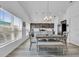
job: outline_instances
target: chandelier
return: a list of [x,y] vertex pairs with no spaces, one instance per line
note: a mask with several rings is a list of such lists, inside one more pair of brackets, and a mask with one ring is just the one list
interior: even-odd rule
[[49,5],[49,1],[47,1],[46,11],[47,9],[46,14],[46,15],[43,19],[46,21],[50,21],[54,18],[51,16],[50,17],[50,12],[49,8],[50,10]]
[[51,21],[53,19],[52,16],[46,16],[45,15],[44,20]]

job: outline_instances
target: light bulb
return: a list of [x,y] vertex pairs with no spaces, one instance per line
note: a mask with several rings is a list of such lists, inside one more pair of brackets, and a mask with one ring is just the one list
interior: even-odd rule
[[52,16],[49,16],[49,20],[53,19],[52,18]]
[[44,20],[48,20],[48,19],[47,15],[44,19]]

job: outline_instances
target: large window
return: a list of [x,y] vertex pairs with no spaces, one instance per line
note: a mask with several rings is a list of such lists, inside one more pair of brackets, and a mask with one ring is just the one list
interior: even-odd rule
[[20,39],[22,36],[22,20],[19,18],[15,16],[14,17],[14,27],[15,31],[14,29],[16,39]]
[[14,17],[14,25],[18,27],[16,28],[19,28],[21,31],[22,27],[22,20],[19,18],[15,16]]
[[0,9],[0,44],[5,42],[14,40],[19,39],[23,38],[22,37],[22,20],[9,12],[1,8]]

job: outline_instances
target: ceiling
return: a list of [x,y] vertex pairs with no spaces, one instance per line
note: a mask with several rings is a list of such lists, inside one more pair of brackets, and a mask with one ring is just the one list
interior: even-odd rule
[[43,20],[45,16],[50,16],[54,17],[55,16],[61,19],[64,15],[65,14],[67,9],[69,8],[67,7],[69,7],[75,2],[65,1],[12,1],[14,2],[10,1],[6,2],[7,1],[3,2],[0,2],[0,5],[4,8],[8,10],[19,17],[21,17],[25,22],[27,20],[31,22],[44,22],[44,20]]

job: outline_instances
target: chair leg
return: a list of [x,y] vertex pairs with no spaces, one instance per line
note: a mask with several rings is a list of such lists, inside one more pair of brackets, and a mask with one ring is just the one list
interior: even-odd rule
[[31,51],[32,43],[30,39],[30,46],[29,50]]
[[39,46],[37,44],[37,52],[39,52]]
[[31,52],[32,43],[30,43],[30,47],[29,49]]

